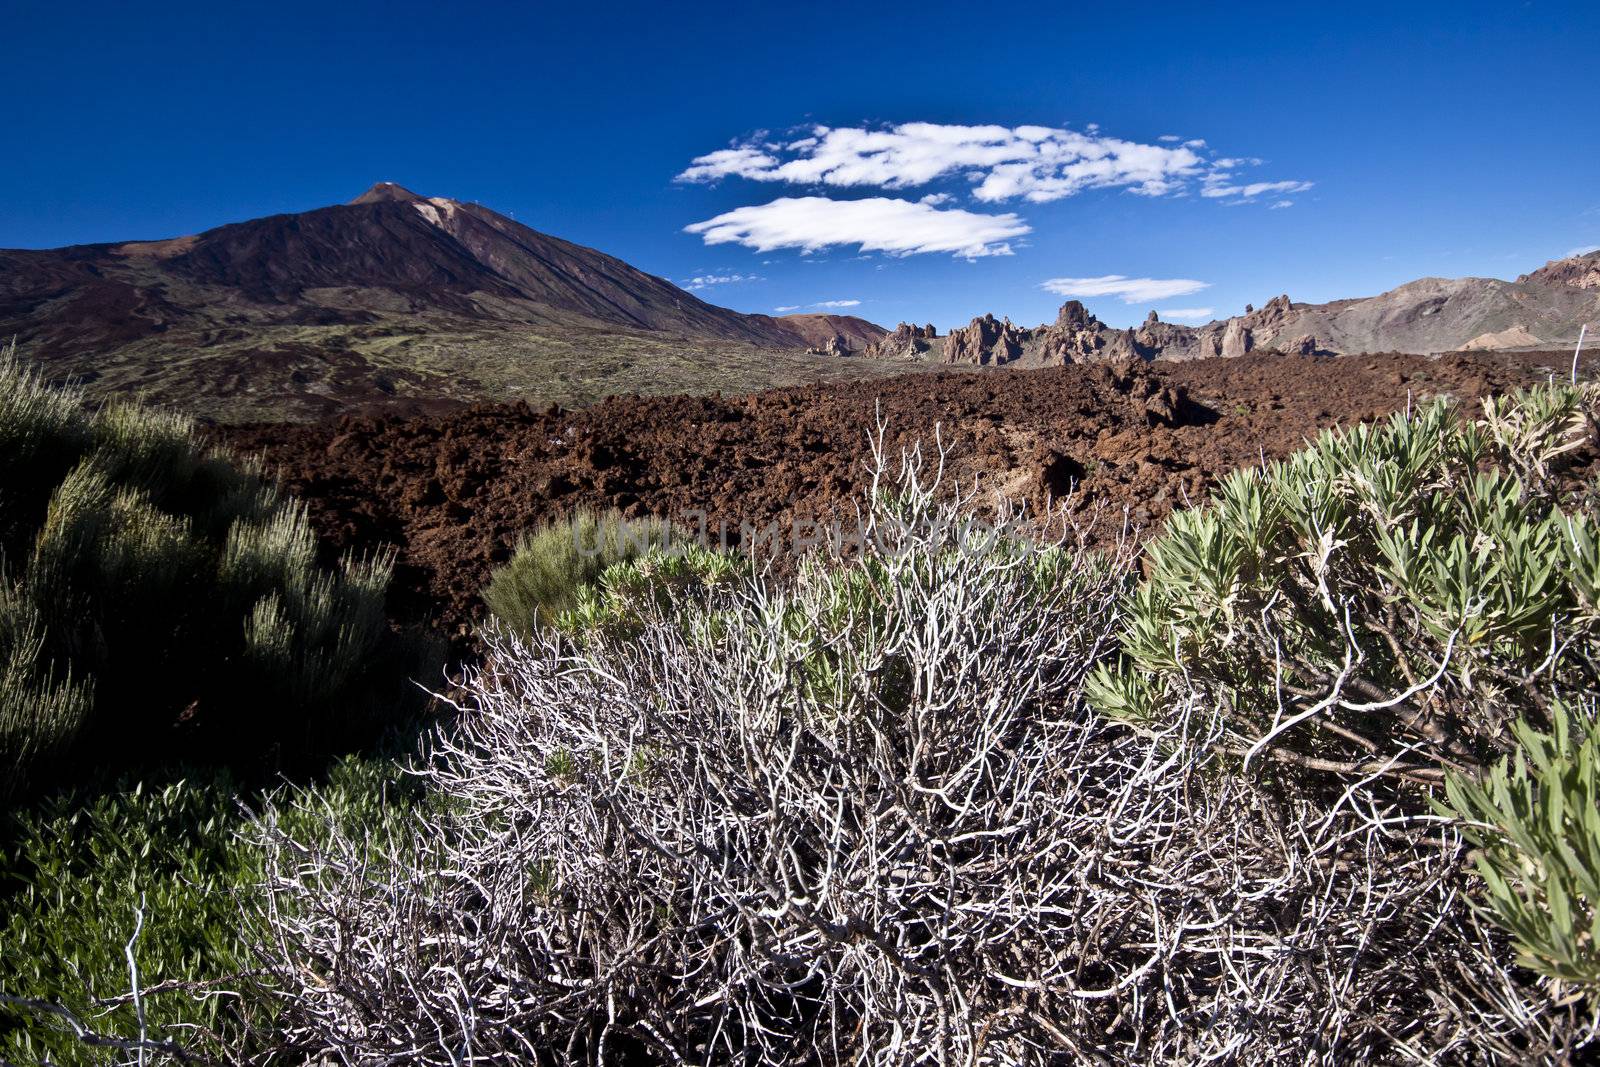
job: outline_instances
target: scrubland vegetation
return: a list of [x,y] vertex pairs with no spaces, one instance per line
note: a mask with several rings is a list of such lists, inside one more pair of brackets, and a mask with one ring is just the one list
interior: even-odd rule
[[[16,803],[7,832],[4,1055],[21,1061],[104,1062],[154,1058],[350,1063],[633,1062],[744,1063],[1493,1062],[1586,1056],[1600,1005],[1600,677],[1596,489],[1572,465],[1595,456],[1600,391],[1552,384],[1467,411],[1441,403],[1318,440],[1286,462],[1235,474],[1146,545],[1096,549],[1058,514],[1029,537],[971,524],[976,490],[940,484],[937,455],[878,456],[857,552],[813,555],[781,582],[745,558],[687,543],[659,524],[631,545],[616,516],[585,516],[531,535],[485,592],[495,617],[482,658],[445,695],[454,711],[397,762],[366,755],[299,783],[239,792],[225,772],[63,792]],[[35,569],[94,577],[79,605],[110,636],[130,572],[203,583],[202,631],[216,676],[205,698],[313,740],[378,697],[379,620],[382,562],[317,569],[301,514],[249,474],[173,491],[139,480],[113,425],[11,368],[2,395],[6,454],[45,456],[29,524],[7,530],[5,588],[19,624],[6,637],[7,759],[35,776],[102,727],[108,693],[172,692],[63,637],[29,577]],[[75,571],[40,549],[73,526],[79,496],[98,509]],[[181,544],[201,563],[127,566],[135,550],[160,563]]]
[[401,678],[423,652],[392,637],[383,612],[391,560],[346,558],[324,567],[302,506],[282,495],[260,472],[205,447],[191,420],[126,402],[89,412],[76,392],[52,388],[0,352],[0,580],[0,769],[9,795],[73,774],[71,768],[181,758],[240,765],[272,752],[284,760],[348,743],[403,698]]
[[[235,890],[251,881],[252,854],[238,838],[241,802],[255,802],[281,771],[315,776],[333,754],[378,739],[416,713],[420,692],[406,679],[436,673],[437,654],[426,641],[392,634],[383,614],[390,560],[348,558],[323,566],[304,512],[252,467],[206,447],[192,421],[127,402],[89,411],[75,390],[52,388],[0,350],[0,816],[0,916],[0,995],[63,1006],[87,1023],[128,1033],[130,978],[122,946],[143,914],[138,949],[146,982],[185,993],[155,998],[149,1024],[226,1027],[260,1018],[236,993],[216,994],[205,983],[250,972]],[[88,1056],[83,1045],[31,1009],[0,1005],[0,1057],[68,1062]],[[382,763],[347,766],[327,788],[359,807]]]

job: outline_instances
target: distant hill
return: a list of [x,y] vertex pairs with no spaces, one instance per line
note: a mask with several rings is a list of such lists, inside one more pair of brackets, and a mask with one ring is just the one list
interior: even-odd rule
[[824,347],[837,337],[842,343],[842,347],[852,351],[860,350],[883,339],[889,332],[882,327],[855,316],[824,314],[792,314],[779,317],[777,321],[799,336],[808,347]]
[[941,338],[931,328],[905,324],[865,350],[869,356],[886,359],[915,359],[957,364],[1039,366],[1136,358],[1172,360],[1238,355],[1266,349],[1302,354],[1376,352],[1428,353],[1480,349],[1530,349],[1571,347],[1584,323],[1600,323],[1600,251],[1558,260],[1513,281],[1485,278],[1422,278],[1373,297],[1340,300],[1322,304],[1294,303],[1284,294],[1240,315],[1194,327],[1160,321],[1154,311],[1140,327],[1120,330],[1105,325],[1076,300],[1064,304],[1055,323],[1029,328],[985,315]]
[[859,319],[805,315],[796,322],[720,308],[612,256],[541,233],[477,204],[417,194],[387,181],[343,205],[246,221],[179,238],[0,252],[0,338],[16,338],[23,353],[59,375],[78,377],[102,394],[138,389],[153,398],[222,418],[306,417],[377,405],[514,398],[582,404],[613,393],[742,389],[888,370],[806,355],[830,328],[859,348],[884,332]]

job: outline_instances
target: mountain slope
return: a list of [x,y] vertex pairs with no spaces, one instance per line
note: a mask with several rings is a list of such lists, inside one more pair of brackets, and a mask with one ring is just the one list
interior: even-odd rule
[[1252,327],[1257,348],[1296,337],[1311,336],[1319,350],[1338,352],[1376,351],[1431,352],[1465,348],[1486,335],[1504,334],[1517,340],[1508,347],[1572,344],[1582,324],[1600,316],[1600,292],[1565,283],[1567,269],[1582,271],[1584,258],[1600,267],[1600,258],[1592,256],[1557,262],[1512,282],[1488,278],[1423,278],[1370,298],[1334,302],[1321,305],[1292,305],[1276,322]]
[[[613,256],[538,232],[479,205],[418,195],[392,183],[380,183],[348,204],[230,224],[187,237],[41,250],[0,251],[0,337],[15,337],[24,355],[107,394],[134,388],[180,406],[222,418],[303,417],[410,398],[420,402],[520,396],[540,402],[582,403],[613,392],[706,390],[808,381],[875,370],[842,366],[805,354],[815,329],[714,306]],[[765,361],[750,357],[751,348],[783,355]]]
[[775,320],[800,338],[807,347],[824,347],[837,337],[845,350],[857,351],[883,339],[888,331],[873,323],[855,316],[827,314],[789,314]]

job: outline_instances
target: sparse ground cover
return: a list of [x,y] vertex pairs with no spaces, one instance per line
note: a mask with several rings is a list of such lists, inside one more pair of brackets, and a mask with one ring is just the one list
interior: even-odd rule
[[567,325],[498,324],[374,312],[375,322],[363,325],[282,325],[220,322],[210,327],[181,326],[119,346],[112,352],[52,357],[48,365],[53,378],[77,378],[94,399],[139,394],[151,402],[221,423],[308,421],[354,411],[437,412],[478,403],[521,400],[535,407],[592,405],[610,396],[717,392],[737,394],[777,387],[924,373],[936,369],[921,363],[852,357],[826,358],[739,342]]

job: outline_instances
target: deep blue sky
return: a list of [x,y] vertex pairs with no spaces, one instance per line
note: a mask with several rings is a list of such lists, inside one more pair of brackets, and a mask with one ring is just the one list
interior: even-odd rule
[[[1234,6],[1224,15],[1193,4],[810,4],[786,10],[755,4],[73,4],[0,1],[0,247],[35,247],[185,234],[229,221],[344,201],[383,178],[428,194],[480,201],[538,229],[602,249],[681,283],[698,276],[756,276],[699,291],[711,301],[748,311],[859,299],[853,311],[888,325],[904,318],[950,326],[989,309],[1029,324],[1051,318],[1062,297],[1039,287],[1046,279],[1115,276],[1208,283],[1196,294],[1126,303],[1112,295],[1085,300],[1107,321],[1127,325],[1150,308],[1213,309],[1221,317],[1286,290],[1296,301],[1368,294],[1424,274],[1513,276],[1572,249],[1600,243],[1600,111],[1592,84],[1600,6],[1592,3]],[[767,143],[792,144],[810,126],[875,129],[905,123],[1052,127],[1167,148],[1163,135],[1202,140],[1201,167],[1163,197],[1096,187],[1046,202],[978,200],[967,169],[923,185],[834,187],[726,177],[713,184],[673,181],[697,157],[768,130]],[[733,243],[708,247],[684,226],[785,197],[917,199],[932,192],[950,197],[937,210],[1016,216],[1031,230],[1004,255],[860,255],[853,245],[760,252]],[[1292,196],[1200,196],[1220,157],[1260,159],[1233,172],[1234,182],[1313,182]]]

